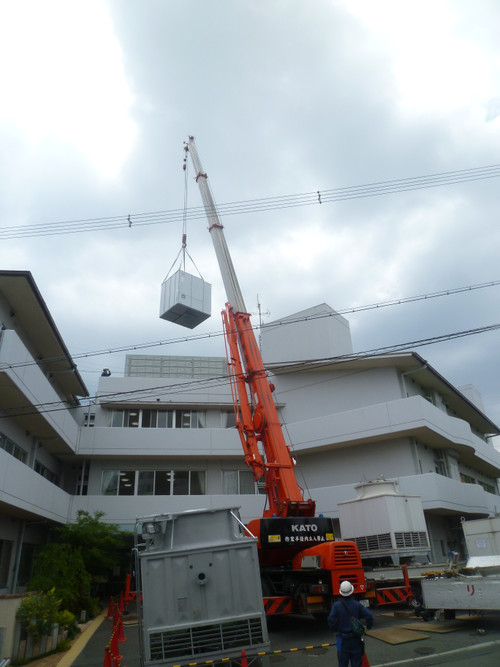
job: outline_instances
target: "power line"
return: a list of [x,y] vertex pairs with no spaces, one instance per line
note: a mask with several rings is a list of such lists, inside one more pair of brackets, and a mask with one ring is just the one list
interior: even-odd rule
[[[280,362],[277,366],[283,367],[289,365],[292,373],[297,365],[314,367],[316,369],[336,363],[340,363],[360,359],[364,359],[406,351],[410,351],[415,348],[479,334],[500,330],[500,323],[480,327],[407,342],[372,349],[356,353],[325,358],[286,362]],[[175,392],[182,393],[193,390],[193,385],[197,385],[204,389],[230,383],[229,375],[203,379],[194,379],[187,382],[180,382],[173,385],[165,385],[99,395],[100,400],[104,399],[121,398],[129,397],[133,398],[163,395]],[[59,402],[43,403],[29,406],[22,406],[7,408],[0,410],[0,418],[26,416],[79,408],[85,409],[86,406],[69,406],[64,400]],[[268,364],[268,369],[272,368],[273,364]]]
[[[253,326],[254,330],[279,327],[295,323],[333,317],[339,314],[345,314],[365,311],[438,298],[466,292],[470,292],[500,285],[500,279],[483,283],[448,289],[371,304],[343,309],[331,312],[304,316],[287,318],[273,322]],[[180,343],[219,337],[223,336],[223,330],[186,336],[170,339],[150,342],[131,344],[113,348],[106,348],[96,351],[82,352],[70,356],[73,360],[140,350]],[[69,360],[65,357],[44,358],[41,362],[33,360],[9,364],[0,365],[1,369],[12,369],[41,364],[45,364]]]
[[[327,203],[407,192],[415,190],[439,187],[500,177],[500,164],[486,166],[390,180],[310,192],[231,202],[218,205],[218,212],[222,215],[237,215],[304,206],[320,205]],[[8,239],[82,233],[180,222],[184,222],[185,218],[192,219],[205,218],[206,214],[202,206],[179,209],[162,210],[150,212],[51,222],[28,225],[5,226],[0,231],[0,239]]]

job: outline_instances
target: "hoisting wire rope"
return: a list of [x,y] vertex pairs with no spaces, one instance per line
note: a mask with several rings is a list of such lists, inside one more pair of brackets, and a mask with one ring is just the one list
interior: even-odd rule
[[182,235],[182,246],[183,256],[182,267],[185,272],[185,260],[187,241],[187,215],[188,193],[188,180],[189,162],[187,158],[187,146],[185,146],[185,155],[183,163],[184,177],[184,201],[183,212]]
[[164,280],[164,281],[168,279],[181,254],[182,254],[180,265],[181,270],[185,272],[186,270],[186,254],[203,281],[203,277],[192,257],[187,250],[187,230],[188,208],[188,170],[189,162],[187,158],[187,147],[185,147],[185,155],[183,163],[184,177],[184,194],[182,218],[182,238],[181,247],[177,255]]

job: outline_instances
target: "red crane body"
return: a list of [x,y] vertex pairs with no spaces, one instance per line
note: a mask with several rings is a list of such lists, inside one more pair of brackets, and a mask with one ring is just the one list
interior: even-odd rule
[[253,328],[241,292],[206,175],[202,169],[193,137],[189,137],[184,148],[191,156],[196,172],[196,177],[209,223],[209,229],[216,253],[228,300],[222,315],[236,424],[247,464],[252,470],[256,481],[264,478],[268,503],[263,518],[250,521],[248,528],[258,539],[265,607],[268,614],[279,613],[328,611],[334,595],[338,595],[339,583],[345,579],[351,580],[358,594],[365,594],[365,578],[358,549],[353,542],[334,541],[333,522],[330,518],[315,516],[315,501],[305,498],[295,476],[295,463],[285,439],[273,395],[274,387],[270,384]]
[[[311,517],[315,515],[315,503],[311,499],[304,500],[303,493],[297,482],[294,470],[295,464],[285,440],[272,393],[274,388],[269,382],[249,315],[245,313],[234,313],[230,304],[226,304],[226,310],[222,313],[226,341],[228,364],[230,371],[236,415],[236,424],[245,454],[247,465],[252,469],[256,481],[264,476],[269,506],[263,515],[282,517],[298,516]],[[265,458],[260,454],[259,443],[262,443]],[[244,368],[241,361],[241,356],[244,360]]]

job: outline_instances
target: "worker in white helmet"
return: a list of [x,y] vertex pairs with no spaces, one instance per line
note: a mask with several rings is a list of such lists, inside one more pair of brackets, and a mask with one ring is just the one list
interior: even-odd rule
[[364,650],[362,618],[366,623],[366,628],[370,629],[373,624],[373,616],[370,610],[353,597],[354,587],[349,581],[342,581],[339,590],[341,596],[333,605],[328,617],[328,624],[330,629],[337,634],[337,651],[339,667],[348,667],[349,663],[353,667],[361,667]]

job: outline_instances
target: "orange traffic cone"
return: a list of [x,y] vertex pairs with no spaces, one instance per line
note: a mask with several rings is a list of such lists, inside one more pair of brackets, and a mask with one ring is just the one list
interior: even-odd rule
[[114,610],[114,605],[112,596],[110,596],[110,602],[109,600],[108,610],[106,618],[112,618],[114,614],[113,608]]
[[121,614],[118,618],[117,625],[116,623],[115,629],[118,639],[119,642],[123,642],[128,640],[127,639],[124,635],[123,624],[123,622]]
[[248,667],[248,663],[245,650],[243,649],[242,648],[241,657],[241,663],[240,667]]
[[112,659],[113,661],[117,661],[122,660],[123,656],[119,654],[118,641],[117,635],[114,631],[111,638],[111,651]]
[[105,647],[105,653],[103,667],[113,667],[113,662],[110,651],[109,645]]

